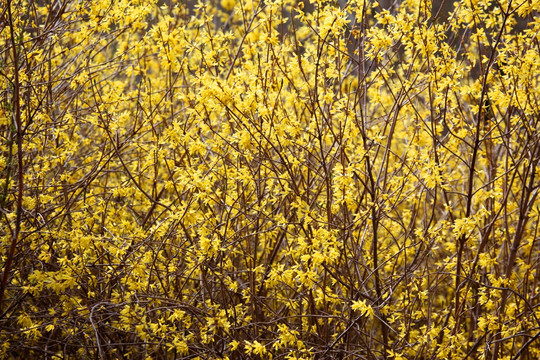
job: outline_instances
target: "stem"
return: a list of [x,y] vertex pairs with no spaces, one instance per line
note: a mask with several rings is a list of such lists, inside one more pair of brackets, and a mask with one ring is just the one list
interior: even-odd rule
[[19,72],[17,46],[16,45],[13,20],[11,8],[11,1],[8,0],[7,4],[8,20],[9,24],[14,68],[14,89],[13,100],[15,107],[16,138],[17,144],[18,176],[18,189],[16,207],[16,217],[15,232],[12,233],[12,239],[11,244],[4,267],[0,291],[0,307],[4,299],[5,290],[7,286],[15,252],[20,233],[22,212],[23,182],[23,157],[22,140],[23,136],[22,127],[20,103],[20,93]]

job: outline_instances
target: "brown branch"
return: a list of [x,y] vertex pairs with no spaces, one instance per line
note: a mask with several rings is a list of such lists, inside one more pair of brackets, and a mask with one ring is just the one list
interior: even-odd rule
[[23,157],[22,140],[23,136],[20,103],[20,91],[19,72],[17,46],[15,39],[13,18],[11,8],[11,1],[8,0],[7,5],[8,21],[9,25],[14,69],[14,89],[13,100],[15,107],[15,117],[17,148],[18,172],[18,189],[16,207],[16,219],[15,230],[12,234],[12,239],[6,262],[4,265],[2,280],[0,287],[0,307],[4,299],[5,290],[9,281],[9,277],[21,228],[22,207],[23,189]]

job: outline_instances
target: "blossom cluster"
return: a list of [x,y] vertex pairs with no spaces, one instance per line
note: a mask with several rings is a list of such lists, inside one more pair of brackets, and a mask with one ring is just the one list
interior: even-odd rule
[[540,187],[540,1],[459,0],[442,12],[429,0],[376,1],[372,0],[226,0],[192,1],[123,0],[57,1],[1,0],[0,59],[0,358],[102,359],[531,359],[540,358],[540,202],[537,195]]

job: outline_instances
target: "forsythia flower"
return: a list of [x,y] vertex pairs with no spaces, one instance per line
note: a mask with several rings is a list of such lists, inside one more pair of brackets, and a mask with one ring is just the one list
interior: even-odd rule
[[386,357],[394,359],[426,358],[538,357],[539,275],[540,75],[540,6],[538,1],[497,3],[487,0],[460,0],[443,4],[414,0],[376,2],[372,0],[222,0],[218,1],[96,0],[55,2],[14,0],[3,1],[0,62],[0,265],[4,283],[0,287],[0,358],[19,358],[23,348],[27,358],[154,358],[235,359],[244,357],[300,359]]

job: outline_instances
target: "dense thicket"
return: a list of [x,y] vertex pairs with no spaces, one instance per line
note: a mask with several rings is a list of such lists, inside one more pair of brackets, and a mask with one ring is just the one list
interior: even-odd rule
[[347,359],[537,359],[540,355],[540,318],[539,185],[540,59],[538,1],[462,0],[435,12],[429,0],[403,0],[382,6],[375,1],[220,0],[188,5],[182,1],[58,1],[2,0],[0,30],[0,267],[0,357],[139,359],[193,358],[208,359]]

